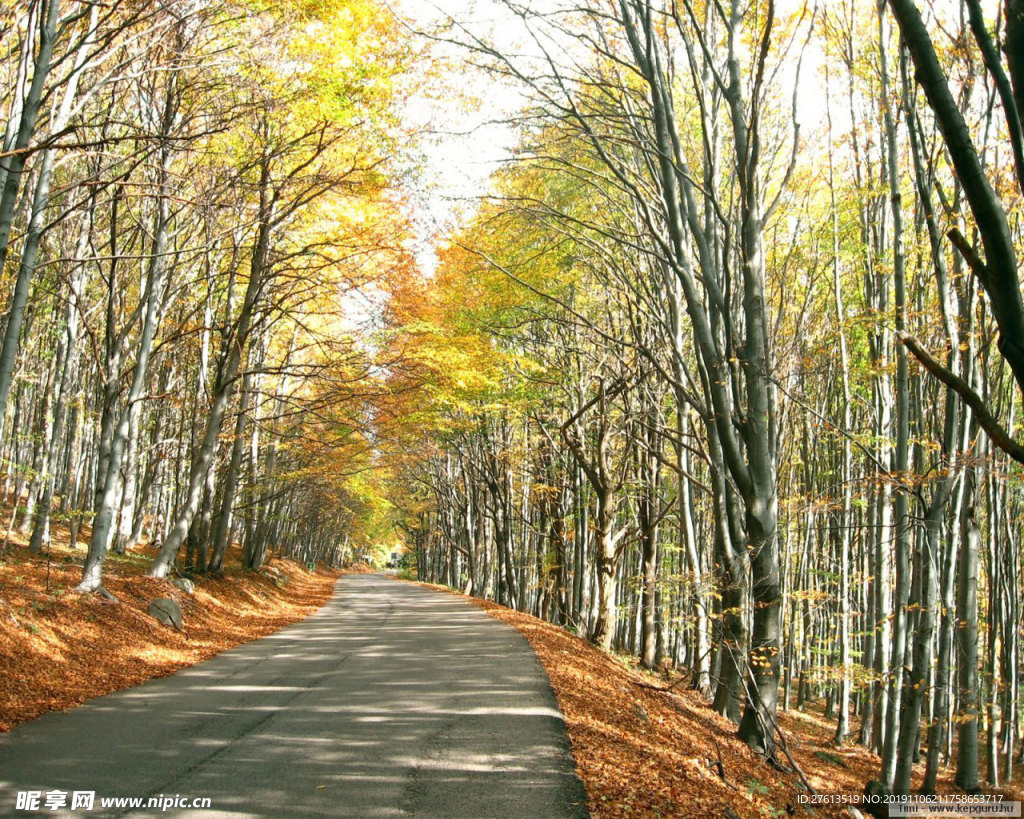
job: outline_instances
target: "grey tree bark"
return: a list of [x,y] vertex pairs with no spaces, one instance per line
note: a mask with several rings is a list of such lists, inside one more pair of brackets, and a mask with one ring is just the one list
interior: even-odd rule
[[[0,197],[0,269],[4,268],[10,249],[10,235],[30,142],[35,130],[46,81],[49,75],[59,20],[60,0],[36,0],[32,7],[38,14],[38,46],[35,53],[31,83],[25,96],[12,156],[6,160],[4,185]],[[0,407],[6,407],[8,399],[30,282],[44,226],[44,213],[50,197],[50,182],[55,152],[49,148],[43,154],[32,204],[30,224],[24,241],[21,259],[0,352]],[[66,120],[75,91],[78,74],[77,70],[66,91],[61,113]],[[3,437],[3,416],[0,416],[0,441]],[[59,114],[55,126],[63,127]],[[30,32],[27,37],[30,41],[34,35]],[[25,48],[31,51],[30,44],[26,43]]]
[[[895,492],[894,513],[895,538],[894,551],[895,588],[891,645],[889,692],[883,744],[881,781],[891,788],[895,776],[902,721],[902,705],[908,636],[907,619],[911,585],[911,553],[908,498],[905,485],[898,485]],[[887,103],[883,108],[887,163],[886,171],[893,227],[892,254],[896,330],[899,335],[906,329],[906,283],[902,196],[897,165],[898,148],[896,122]],[[906,350],[901,346],[896,346],[897,365],[895,382],[896,404],[895,418],[896,436],[892,467],[897,482],[905,482],[909,467],[910,414],[909,409],[910,386]],[[888,36],[883,9],[878,5],[881,93],[883,100],[891,99],[886,43]]]
[[173,129],[181,93],[176,73],[168,74],[161,119],[162,144],[159,153],[157,192],[152,225],[152,237],[143,296],[144,315],[131,382],[112,433],[88,552],[83,571],[83,579],[75,589],[80,592],[102,591],[102,568],[111,537],[120,495],[120,469],[130,429],[131,415],[143,393],[165,293],[166,255],[170,218],[167,186],[174,154],[169,137]]
[[[916,68],[915,76],[931,108],[980,235],[984,259],[956,228],[947,234],[989,297],[989,305],[999,329],[998,349],[1012,371],[1020,392],[1024,389],[1024,302],[1021,295],[1017,255],[1005,208],[989,179],[966,121],[950,91],[947,79],[936,55],[931,37],[913,0],[888,0],[888,5],[901,30],[904,42]],[[1024,139],[1020,103],[1024,94],[1024,63],[1017,54],[1004,66],[985,24],[978,0],[966,0],[971,28],[987,70],[997,90],[1010,135],[1019,186],[1024,186]],[[903,342],[928,371],[955,390],[974,411],[980,425],[995,444],[1020,463],[1024,463],[1024,447],[1006,431],[968,384],[944,367],[910,339],[903,338]],[[1020,0],[1012,0],[1003,7],[1007,28],[1006,54],[1024,44]]]
[[268,273],[274,202],[270,189],[270,160],[265,156],[261,166],[259,187],[260,197],[260,215],[250,261],[248,284],[238,314],[233,320],[212,391],[213,399],[207,418],[204,435],[191,464],[184,501],[170,532],[148,572],[153,577],[166,577],[185,540],[202,498],[204,485],[218,448],[221,426],[235,387],[243,357],[246,353],[259,296],[265,286]]

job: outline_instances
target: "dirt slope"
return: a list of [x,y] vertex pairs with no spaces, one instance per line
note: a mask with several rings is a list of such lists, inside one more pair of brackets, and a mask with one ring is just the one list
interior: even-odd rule
[[[214,655],[227,648],[262,637],[315,611],[330,598],[338,573],[308,570],[290,562],[273,560],[267,572],[253,574],[230,568],[223,578],[198,578],[195,595],[187,594],[166,581],[144,577],[150,558],[147,554],[110,555],[105,565],[105,583],[118,602],[95,596],[82,596],[71,591],[80,579],[83,550],[55,544],[48,569],[46,557],[32,557],[22,545],[10,544],[0,563],[0,732],[50,711],[70,708],[92,698],[170,673]],[[185,627],[181,633],[159,623],[147,613],[151,600],[167,596],[180,602]],[[229,555],[229,563],[237,565],[237,555]]]

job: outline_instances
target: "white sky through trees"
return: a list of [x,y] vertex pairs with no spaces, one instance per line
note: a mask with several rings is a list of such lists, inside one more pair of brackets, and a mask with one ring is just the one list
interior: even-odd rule
[[[466,49],[436,40],[429,47],[429,59],[437,61],[422,91],[411,96],[405,111],[403,127],[415,135],[413,152],[418,155],[406,177],[417,211],[420,245],[416,250],[422,268],[429,273],[436,265],[434,241],[450,233],[459,221],[474,211],[481,197],[488,192],[490,175],[509,158],[518,138],[512,120],[526,102],[521,90],[468,63]],[[459,36],[445,26],[450,19],[502,47],[520,48],[525,39],[522,22],[508,11],[503,3],[485,0],[397,0],[391,8],[409,27],[411,37],[420,37],[424,33],[446,38]]]
[[[405,108],[403,127],[414,136],[407,159],[406,183],[413,199],[419,231],[417,254],[422,268],[429,274],[436,265],[435,243],[475,210],[479,200],[490,192],[489,178],[512,154],[518,141],[515,116],[528,103],[525,90],[472,64],[470,51],[442,40],[464,40],[467,32],[497,46],[506,53],[525,55],[537,52],[523,20],[503,0],[392,0],[391,9],[409,29],[409,37],[419,40],[426,34],[436,37],[424,56],[433,64],[425,85],[420,76]],[[780,94],[791,95],[801,53],[803,57],[797,93],[797,114],[802,139],[813,153],[814,143],[825,138],[825,81],[820,41],[815,33],[807,40],[806,23],[789,50],[784,68],[778,75]],[[952,24],[932,29],[936,37],[959,28],[960,0],[918,0],[927,21],[935,15]],[[804,8],[809,21],[815,10],[837,6],[846,0],[776,0],[776,18],[780,20],[799,15]],[[847,113],[840,99],[831,108],[835,127],[842,128]],[[534,0],[525,4],[538,11],[558,7],[558,0]],[[998,6],[998,0],[983,0],[987,18],[994,19]],[[833,77],[834,94],[843,95],[841,78]]]

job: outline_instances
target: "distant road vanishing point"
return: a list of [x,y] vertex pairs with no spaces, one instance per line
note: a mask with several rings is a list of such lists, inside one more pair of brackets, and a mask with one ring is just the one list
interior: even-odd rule
[[514,629],[458,598],[375,575],[344,576],[329,604],[308,619],[168,677],[97,699],[69,712],[49,714],[0,736],[0,815],[31,815],[23,809],[38,800],[38,812],[53,816],[161,816],[233,817],[262,816],[571,818],[588,816],[583,788],[576,775],[564,722],[542,667],[528,643]]

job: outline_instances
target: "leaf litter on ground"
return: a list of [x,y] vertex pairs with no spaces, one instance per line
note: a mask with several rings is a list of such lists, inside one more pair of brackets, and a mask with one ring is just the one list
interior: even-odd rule
[[[71,549],[65,542],[53,544],[51,555],[31,555],[22,543],[11,541],[0,560],[0,732],[50,711],[71,709],[86,700],[166,675],[209,658],[226,649],[267,635],[314,612],[329,599],[340,572],[318,569],[312,572],[291,561],[273,558],[264,571],[254,573],[231,567],[221,574],[198,576],[194,596],[164,580],[145,577],[152,550],[129,551],[125,556],[110,554],[105,563],[104,584],[117,600],[72,591],[80,579],[84,549]],[[151,601],[169,597],[180,604],[185,625],[181,631],[160,624],[147,612]],[[238,548],[230,550],[225,563],[239,565]]]
[[[714,712],[707,701],[684,682],[641,671],[633,659],[602,652],[586,640],[544,620],[437,585],[422,583],[426,587],[460,596],[517,629],[534,648],[548,676],[565,719],[578,772],[588,795],[588,806],[594,819],[617,817],[715,817],[763,819],[792,816],[855,817],[844,805],[805,805],[799,797],[808,795],[798,776],[769,765],[736,736],[736,725]],[[817,794],[860,796],[867,781],[878,777],[881,758],[853,742],[837,748],[832,744],[835,722],[824,717],[822,708],[814,702],[804,711],[779,712],[779,724],[792,756]],[[944,766],[939,773],[939,794],[961,793],[953,783],[953,768]],[[995,791],[1010,800],[1024,800],[1024,789],[1015,782]],[[914,789],[920,787],[924,764],[915,766]]]

